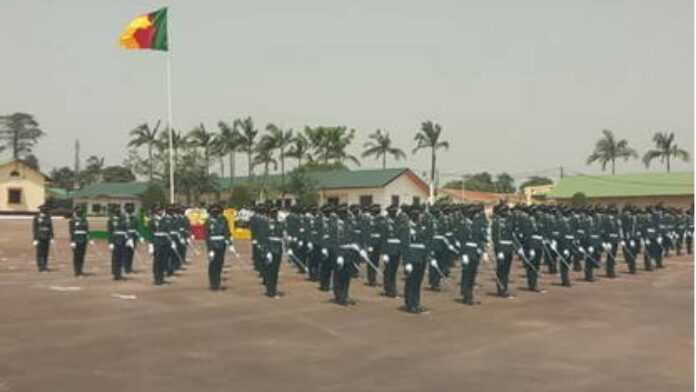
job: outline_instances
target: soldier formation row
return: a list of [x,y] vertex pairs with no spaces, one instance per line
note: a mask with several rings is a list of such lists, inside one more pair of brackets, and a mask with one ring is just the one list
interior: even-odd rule
[[[660,268],[671,250],[680,255],[684,246],[691,255],[693,244],[693,208],[684,211],[657,206],[643,209],[626,207],[619,211],[610,207],[571,208],[550,206],[517,206],[510,208],[501,204],[494,208],[490,224],[482,205],[407,206],[389,206],[384,213],[378,204],[366,207],[344,205],[302,208],[294,206],[286,216],[280,216],[277,208],[267,205],[256,206],[249,222],[252,235],[252,261],[269,297],[279,298],[278,273],[283,256],[311,281],[317,281],[321,291],[332,291],[336,304],[349,305],[356,303],[350,297],[350,283],[365,264],[369,286],[376,286],[380,277],[386,297],[398,298],[397,277],[400,266],[406,276],[403,291],[406,311],[417,313],[424,310],[420,302],[422,283],[427,273],[429,287],[435,292],[448,282],[452,270],[458,263],[461,268],[460,291],[463,303],[473,305],[477,272],[481,262],[494,262],[497,292],[500,297],[512,298],[508,286],[512,259],[517,256],[525,269],[528,288],[540,293],[539,280],[544,265],[551,276],[559,273],[562,286],[570,286],[570,270],[584,271],[585,280],[594,281],[594,269],[605,268],[608,278],[614,278],[617,254],[622,252],[630,273],[636,273],[638,256],[642,254],[645,271]],[[153,258],[154,284],[160,285],[186,263],[187,248],[192,244],[191,228],[182,208],[173,205],[164,210],[155,206],[150,215],[149,226],[152,236],[148,249]],[[135,251],[142,239],[137,232],[137,217],[133,208],[127,208],[125,213],[111,209],[107,226],[113,278],[117,281],[132,270]],[[210,290],[221,289],[221,275],[227,250],[237,256],[223,210],[217,204],[209,209],[210,216],[205,225]],[[78,206],[70,220],[69,229],[75,275],[81,276],[89,237],[89,227],[83,212]],[[42,208],[33,223],[34,244],[37,250],[37,264],[40,271],[47,270],[49,248],[53,240],[52,223],[46,209]]]

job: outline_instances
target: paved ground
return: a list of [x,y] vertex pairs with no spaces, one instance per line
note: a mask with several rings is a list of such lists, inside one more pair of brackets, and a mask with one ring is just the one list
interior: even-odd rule
[[[127,282],[111,282],[107,260],[91,252],[87,268],[95,275],[80,280],[72,277],[65,237],[66,224],[57,222],[58,254],[51,261],[54,272],[39,274],[35,270],[29,236],[29,221],[1,221],[0,250],[0,391],[271,391],[443,391],[448,390],[489,391],[693,391],[693,258],[670,258],[664,271],[627,275],[623,263],[617,280],[602,279],[596,283],[575,282],[571,289],[554,285],[558,278],[545,278],[546,295],[519,290],[515,300],[503,300],[486,294],[496,288],[488,265],[484,267],[478,293],[484,304],[468,308],[454,301],[454,292],[423,292],[424,303],[432,312],[419,316],[398,311],[401,302],[380,297],[377,290],[354,280],[353,295],[360,303],[348,309],[329,303],[329,297],[284,264],[280,281],[286,296],[278,300],[265,298],[247,260],[236,261],[226,274],[228,290],[218,293],[208,291],[202,256],[166,288],[151,286],[150,264],[140,255],[139,273]],[[519,269],[513,272],[516,287],[524,284]],[[237,245],[247,255],[248,243]],[[99,244],[99,253],[106,255],[105,244]]]

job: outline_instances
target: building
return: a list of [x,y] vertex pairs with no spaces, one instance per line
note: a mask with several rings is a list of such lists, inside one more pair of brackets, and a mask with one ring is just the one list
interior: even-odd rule
[[483,204],[487,213],[491,212],[493,207],[501,202],[511,205],[521,202],[520,196],[516,194],[512,194],[472,191],[463,189],[445,188],[441,188],[438,192],[438,198],[442,199],[444,198],[453,203],[476,204]]
[[[341,203],[367,205],[372,204],[379,204],[383,206],[398,204],[425,203],[429,195],[429,189],[427,184],[411,170],[407,168],[395,168],[393,169],[342,170],[318,171],[311,171],[306,174],[308,180],[319,191],[319,204],[332,203]],[[228,197],[231,190],[235,185],[247,185],[252,182],[246,177],[236,177],[232,180],[226,178],[221,181],[222,197]],[[282,178],[278,175],[272,175],[264,180],[262,176],[257,176],[254,181],[260,183],[265,180],[269,185],[278,186]],[[294,195],[286,195],[282,203],[286,206],[294,202]]]
[[589,203],[598,204],[614,204],[619,207],[629,204],[640,207],[661,203],[667,206],[686,208],[690,207],[694,201],[694,172],[680,172],[678,173],[653,173],[591,176],[587,175],[563,177],[551,192],[547,193],[547,198],[563,204],[572,203],[574,195],[583,193]]
[[97,183],[86,186],[79,190],[72,193],[73,205],[82,205],[89,215],[107,215],[109,207],[116,205],[122,209],[127,205],[131,204],[137,209],[141,208],[142,204],[142,197],[149,183],[141,182],[133,182],[129,183]]
[[50,179],[49,177],[37,170],[29,166],[21,160],[14,159],[0,164],[0,213],[12,214],[17,213],[34,213],[38,211],[39,206],[45,203],[46,197],[46,186]]
[[548,184],[546,185],[528,186],[522,189],[522,192],[524,196],[525,202],[528,205],[538,202],[542,202],[546,200],[548,194],[552,191],[555,186],[554,184]]

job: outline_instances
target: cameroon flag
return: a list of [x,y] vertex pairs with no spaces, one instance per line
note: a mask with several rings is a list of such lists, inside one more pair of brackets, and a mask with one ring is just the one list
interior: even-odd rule
[[140,16],[132,20],[123,33],[120,38],[120,44],[123,48],[130,49],[147,49],[167,51],[168,47],[167,20],[167,9],[166,7],[145,15]]

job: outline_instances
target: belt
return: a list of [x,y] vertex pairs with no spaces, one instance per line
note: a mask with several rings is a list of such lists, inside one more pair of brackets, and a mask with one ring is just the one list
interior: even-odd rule
[[179,236],[181,234],[177,231],[171,231],[170,234],[173,235]]
[[210,236],[210,240],[213,241],[225,240],[225,237],[222,235],[220,235]]
[[647,229],[647,233],[648,232],[654,233],[655,231],[655,229]]
[[271,241],[282,242],[282,238],[278,237],[269,237],[267,238]]
[[47,227],[40,227],[39,230],[42,231],[48,231],[51,230]]
[[610,233],[609,236],[613,238],[617,238],[618,236],[618,234],[612,233]]
[[447,232],[446,231],[445,236],[451,236],[454,234],[451,232]]
[[502,244],[507,245],[511,245],[512,243],[512,241],[506,240],[500,240],[499,243]]
[[473,242],[466,242],[465,245],[469,247],[473,247],[476,248],[477,246],[477,244]]
[[565,238],[570,240],[574,239],[574,236],[570,235],[565,235]]
[[111,234],[116,235],[125,235],[128,233],[124,231],[115,231]]
[[543,240],[543,237],[539,235],[532,235],[531,238],[539,240]]
[[371,237],[374,238],[381,238],[381,234],[371,234]]
[[402,242],[398,239],[394,239],[392,238],[387,240],[388,243],[392,243],[397,244]]
[[164,232],[155,232],[154,235],[158,237],[168,237],[168,233]]
[[87,232],[83,230],[75,230],[73,233],[73,234],[78,235],[82,235],[87,234]]
[[580,233],[584,234],[585,232],[585,230],[580,229],[576,231],[579,233]]
[[131,233],[137,233],[137,230],[133,229],[129,229],[128,232]]
[[434,238],[432,239],[443,239],[444,241],[445,237],[442,235],[436,235],[432,237]]
[[303,232],[306,230],[302,228],[298,231]]
[[417,243],[415,244],[410,244],[410,248],[423,249],[425,249],[425,245],[423,244]]
[[599,235],[590,235],[590,238],[594,239],[598,239],[599,237]]
[[325,239],[329,239],[329,235],[326,234],[321,238]]
[[556,235],[560,235],[560,232],[557,231],[553,231],[552,234],[553,235],[558,236]]

